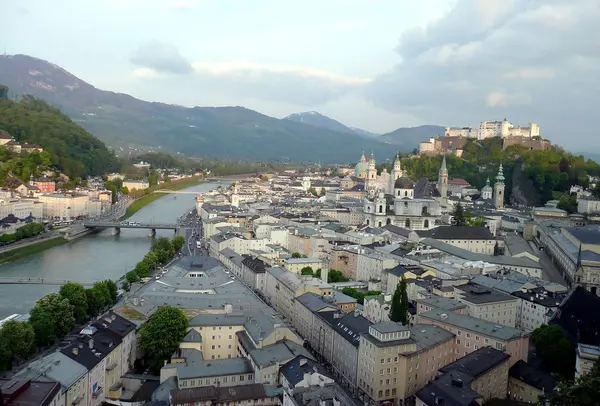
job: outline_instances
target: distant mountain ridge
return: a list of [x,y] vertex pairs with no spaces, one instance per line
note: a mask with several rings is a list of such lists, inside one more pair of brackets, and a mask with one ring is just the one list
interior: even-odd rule
[[338,121],[314,111],[307,111],[309,112],[294,113],[284,118],[284,119],[313,126],[343,133],[347,133],[360,136],[364,138],[372,138],[377,136],[376,134],[357,128],[352,128],[345,125]]
[[432,137],[436,138],[439,136],[443,136],[445,132],[445,127],[436,125],[423,125],[421,126],[404,128],[400,128],[392,132],[381,135],[378,140],[391,144],[396,145],[399,150],[404,151],[411,151],[415,148],[418,149],[420,141],[425,141]]
[[43,60],[24,55],[0,56],[0,83],[8,86],[13,94],[32,94],[45,100],[59,108],[81,126],[109,145],[116,147],[130,145],[159,148],[163,151],[201,157],[207,156],[245,160],[278,160],[322,162],[355,162],[364,150],[372,151],[382,159],[392,158],[397,148],[391,149],[388,144],[393,142],[400,150],[410,151],[419,144],[407,139],[397,143],[395,138],[368,137],[336,121],[321,115],[317,116],[321,125],[300,121],[296,118],[276,119],[243,107],[185,107],[156,102],[149,102],[137,99],[129,95],[98,89],[56,65]]

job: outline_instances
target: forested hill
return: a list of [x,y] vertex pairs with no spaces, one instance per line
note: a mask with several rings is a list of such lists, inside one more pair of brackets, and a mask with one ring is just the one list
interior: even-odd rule
[[[564,194],[568,195],[571,185],[589,186],[587,175],[600,176],[600,166],[592,160],[586,160],[582,155],[572,155],[560,147],[554,146],[547,150],[532,151],[523,146],[515,145],[503,150],[501,138],[493,138],[481,141],[469,140],[460,159],[453,155],[447,155],[447,167],[451,178],[463,178],[479,189],[483,187],[488,177],[493,185],[500,163],[503,163],[505,179],[507,203],[512,202],[530,206],[541,205],[552,199],[558,199]],[[402,162],[403,168],[414,178],[426,177],[432,180],[437,179],[442,157],[423,156],[416,158],[404,158]]]
[[14,137],[16,141],[22,144],[38,144],[48,153],[51,165],[70,177],[84,177],[88,175],[100,175],[118,169],[118,160],[105,144],[76,124],[58,110],[45,102],[28,95],[23,97],[17,102],[8,99],[0,94],[0,130],[4,130]]

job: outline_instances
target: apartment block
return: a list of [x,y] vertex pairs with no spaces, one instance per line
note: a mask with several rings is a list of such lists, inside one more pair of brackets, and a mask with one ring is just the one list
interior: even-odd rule
[[440,368],[435,380],[418,391],[416,395],[416,406],[436,406],[446,404],[454,404],[454,399],[460,399],[462,405],[471,405],[482,404],[491,399],[506,399],[508,388],[509,355],[501,351],[488,347],[484,347],[461,358],[452,363]]
[[313,271],[326,268],[321,258],[289,258],[284,261],[283,267],[290,272],[297,274],[300,274],[302,269],[306,267],[309,267],[313,269]]
[[431,238],[474,253],[489,255],[493,255],[497,241],[488,228],[484,227],[454,226],[441,226],[429,230],[417,232],[420,238]]
[[437,370],[454,360],[454,334],[436,326],[416,324],[410,328],[391,322],[386,322],[371,325],[368,332],[360,336],[358,367],[358,385],[361,392],[369,400],[378,404],[389,402],[396,405],[400,401],[404,401],[437,375]]
[[6,379],[2,378],[0,381],[0,389],[1,399],[4,405],[52,406],[63,404],[61,387],[60,383],[44,379],[36,380],[26,380]]
[[353,245],[341,245],[332,247],[329,259],[329,269],[334,269],[339,271],[347,278],[353,280],[357,280],[358,258],[358,247]]
[[455,350],[455,357],[464,356],[483,347],[491,346],[493,348],[507,353],[511,356],[510,360],[511,366],[519,360],[527,360],[528,355],[529,343],[528,334],[518,329],[493,323],[485,320],[476,318],[439,309],[436,309],[417,315],[417,322],[425,324],[430,324],[438,326],[452,333],[456,336]]
[[558,382],[557,378],[544,371],[540,370],[525,362],[520,360],[509,369],[508,398],[516,401],[534,404],[544,404],[539,402],[541,398],[550,394],[556,389]]
[[470,282],[469,284],[454,286],[455,294],[456,299],[467,306],[467,314],[473,317],[509,327],[515,327],[516,321],[518,299],[513,296]]

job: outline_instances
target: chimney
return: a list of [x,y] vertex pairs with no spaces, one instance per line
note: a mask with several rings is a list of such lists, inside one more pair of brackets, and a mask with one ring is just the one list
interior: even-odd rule
[[75,347],[73,347],[72,350],[73,355],[77,356],[79,353],[79,348]]
[[89,347],[89,349],[93,349],[94,345],[94,343],[93,339],[90,339],[88,343]]

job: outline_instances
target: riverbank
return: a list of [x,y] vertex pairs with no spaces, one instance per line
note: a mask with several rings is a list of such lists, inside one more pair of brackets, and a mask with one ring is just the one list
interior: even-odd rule
[[47,249],[52,248],[64,244],[69,241],[62,237],[55,237],[55,238],[33,243],[29,245],[21,247],[16,248],[12,250],[6,252],[0,253],[0,264],[12,261],[37,253],[41,252]]
[[[124,215],[119,218],[119,220],[124,220],[130,217],[143,208],[153,202],[167,195],[166,193],[156,193],[152,191],[147,194],[135,200],[129,204]],[[175,190],[175,191],[184,189],[201,184],[207,181],[200,177],[192,177],[184,179],[171,181],[167,183],[163,183],[157,186],[154,190],[159,190],[163,189],[168,190]]]

